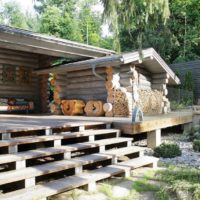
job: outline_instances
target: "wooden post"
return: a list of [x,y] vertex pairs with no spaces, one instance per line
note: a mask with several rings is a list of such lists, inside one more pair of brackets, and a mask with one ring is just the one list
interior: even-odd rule
[[150,148],[155,148],[155,147],[160,145],[161,143],[161,129],[156,129],[156,130],[148,132],[147,135],[147,147]]

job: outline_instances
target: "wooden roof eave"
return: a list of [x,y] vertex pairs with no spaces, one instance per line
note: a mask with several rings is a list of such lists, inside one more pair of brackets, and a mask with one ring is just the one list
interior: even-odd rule
[[110,55],[116,53],[113,51],[109,50],[80,43],[53,37],[40,34],[20,29],[14,28],[8,26],[0,25],[0,46],[3,48],[12,49],[16,50],[29,52],[41,54],[54,56],[56,57],[79,58],[92,58],[101,57],[106,55]]
[[[156,52],[153,48],[148,48],[150,49],[143,50],[142,53],[142,59],[141,57],[139,53],[140,52],[125,53],[121,55],[115,55],[104,57],[93,59],[71,63],[45,69],[36,70],[35,73],[40,74],[53,73],[53,72],[57,73],[61,73],[63,72],[81,70],[91,68],[95,65],[95,67],[117,66],[124,64],[132,63],[136,64],[143,63],[144,65],[148,70],[149,71],[153,73],[166,73],[170,76],[169,84],[173,85],[180,84],[180,80],[164,61]],[[152,64],[153,62],[154,69],[152,68]],[[156,68],[154,67],[157,66]]]

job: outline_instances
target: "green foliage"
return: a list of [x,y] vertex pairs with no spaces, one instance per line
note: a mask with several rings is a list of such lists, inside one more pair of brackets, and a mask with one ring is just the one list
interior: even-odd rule
[[191,128],[191,130],[189,131],[184,132],[184,133],[188,140],[192,141],[196,139],[196,140],[200,140],[200,127],[194,127],[196,128]]
[[185,75],[183,85],[183,89],[187,90],[188,91],[193,91],[194,87],[193,83],[193,79],[191,70],[190,70],[186,72]]
[[[193,147],[194,151],[200,152],[200,139],[197,140],[196,138],[193,142]],[[200,136],[200,135],[199,134],[199,136]]]
[[174,192],[175,191],[183,191],[188,192],[193,200],[199,200],[200,198],[200,173],[199,169],[189,168],[180,168],[172,166],[165,170],[161,170],[156,172],[156,178],[159,180],[167,183],[167,187],[168,191]]
[[18,28],[28,28],[26,21],[25,15],[23,13],[20,8],[19,4],[17,4],[14,0],[13,2],[9,2],[4,4],[2,10],[0,11],[3,20],[1,21],[5,22],[5,23]]
[[154,191],[159,191],[159,187],[156,185],[149,183],[147,179],[143,178],[144,179],[134,181],[133,185],[133,189],[138,192],[140,193],[141,192],[145,192],[152,191],[156,192]]
[[[142,47],[143,37],[143,35],[144,31],[150,27],[154,27],[156,23],[160,20],[166,22],[166,19],[169,18],[169,9],[168,0],[155,0],[151,1],[147,0],[133,1],[126,1],[106,0],[101,0],[104,6],[104,19],[110,23],[114,31],[115,44],[115,48],[119,50],[120,50],[120,44],[119,40],[120,30],[123,26],[123,29],[127,31],[127,33],[131,33],[131,30],[136,29],[137,29],[134,36],[134,44],[135,44],[140,48]],[[133,36],[130,34],[128,34],[129,38]]]
[[169,158],[173,158],[181,155],[182,153],[178,145],[176,144],[168,144],[164,143],[159,146],[154,148],[154,156],[158,157]]

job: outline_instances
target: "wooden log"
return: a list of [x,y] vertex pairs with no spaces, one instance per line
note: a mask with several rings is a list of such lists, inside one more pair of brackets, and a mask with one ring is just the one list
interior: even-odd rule
[[168,84],[169,80],[167,79],[152,79],[152,83],[155,84]]
[[167,88],[167,85],[165,84],[152,84],[152,89],[156,89],[161,91]]
[[104,81],[100,80],[101,81],[96,81],[91,84],[90,82],[80,83],[72,84],[70,84],[66,87],[71,88],[78,88],[76,89],[85,88],[93,88],[100,87],[104,85]]
[[[94,75],[92,71],[92,69],[88,69],[86,70],[82,70],[70,72],[67,73],[67,77],[69,78],[76,77],[81,77],[90,75]],[[106,74],[105,69],[106,68],[96,68],[96,73],[101,74],[99,75]]]
[[85,106],[85,105],[84,101],[78,100],[62,100],[61,104],[61,108],[64,115],[68,115],[70,116],[77,115],[81,115],[85,112],[83,110]]
[[85,112],[87,116],[103,116],[105,113],[103,109],[103,102],[101,101],[88,101],[86,104],[86,105],[84,109]]
[[[100,81],[101,79],[93,75],[89,76],[85,76],[81,78],[80,77],[68,78],[68,80],[70,84],[75,83],[80,83],[91,82]],[[101,76],[106,79],[106,76],[105,75]]]
[[154,74],[152,75],[152,79],[169,79],[170,77],[168,73],[157,73],[159,74]]
[[103,109],[105,113],[110,112],[112,111],[113,107],[111,103],[106,103],[103,105]]

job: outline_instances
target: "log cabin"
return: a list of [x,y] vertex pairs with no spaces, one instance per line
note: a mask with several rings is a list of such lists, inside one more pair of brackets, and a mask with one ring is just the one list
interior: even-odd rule
[[[133,134],[147,133],[147,144],[151,149],[159,145],[161,141],[161,129],[172,126],[181,125],[188,127],[192,121],[192,112],[170,113],[170,103],[167,97],[167,84],[172,85],[180,84],[179,80],[160,56],[152,48],[146,49],[141,52],[135,51],[128,53],[117,54],[113,51],[44,35],[6,26],[0,24],[0,153],[0,200],[43,200],[60,193],[82,186],[87,186],[88,190],[93,191],[97,182],[118,175],[130,176],[131,170],[144,166],[156,167],[158,159],[154,157],[142,155],[146,148],[133,145]],[[144,114],[143,122],[133,122],[133,109],[139,107]],[[54,88],[54,101],[50,105],[49,98],[49,87],[50,83]],[[54,65],[62,59],[66,63]],[[129,134],[129,137],[122,136],[120,134]],[[50,110],[57,115],[52,115],[49,111]],[[123,160],[124,156],[128,160]]]

